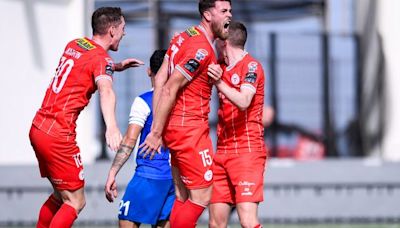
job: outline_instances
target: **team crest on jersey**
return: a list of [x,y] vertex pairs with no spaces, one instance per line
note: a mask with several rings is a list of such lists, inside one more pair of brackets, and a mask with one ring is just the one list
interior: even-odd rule
[[105,60],[107,63],[105,67],[105,73],[108,75],[112,76],[114,72],[114,63],[112,59],[110,58],[105,58]]
[[205,59],[205,58],[208,54],[207,50],[203,49],[198,49],[195,56],[196,60],[201,61],[204,59]]
[[239,84],[240,80],[240,76],[239,78],[238,73],[237,75],[236,73],[231,76],[231,81],[233,85],[235,85]]
[[248,64],[248,68],[249,72],[256,72],[256,71],[258,67],[258,63],[253,61],[254,62],[251,62]]
[[211,170],[207,170],[204,175],[204,179],[207,181],[211,181],[213,177],[213,172]]
[[186,32],[190,37],[200,35],[200,34],[196,29],[195,27],[191,27],[187,29]]
[[91,50],[97,47],[95,46],[88,40],[84,38],[81,38],[76,41],[78,45],[79,46],[84,49],[89,50]]

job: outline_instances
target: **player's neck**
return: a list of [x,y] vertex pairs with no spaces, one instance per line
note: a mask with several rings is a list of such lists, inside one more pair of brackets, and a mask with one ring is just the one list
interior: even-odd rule
[[200,26],[204,28],[205,35],[206,35],[211,42],[214,42],[215,39],[214,34],[212,31],[211,24],[204,21],[204,19],[200,22]]
[[230,47],[231,48],[227,49],[227,53],[228,61],[229,61],[228,65],[232,65],[236,63],[241,60],[245,56],[247,52],[244,50],[240,48]]
[[92,40],[102,47],[106,51],[108,51],[110,47],[110,42],[106,39],[103,37],[98,35],[94,35],[92,38]]

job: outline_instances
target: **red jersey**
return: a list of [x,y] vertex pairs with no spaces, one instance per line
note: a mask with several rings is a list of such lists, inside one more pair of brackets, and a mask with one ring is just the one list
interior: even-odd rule
[[262,115],[264,100],[264,89],[265,77],[262,65],[246,52],[242,59],[230,66],[225,67],[222,79],[229,86],[239,91],[241,88],[253,90],[255,93],[249,106],[246,110],[242,111],[235,105],[228,100],[224,95],[220,94],[220,106],[218,112],[219,121],[218,122],[218,134],[217,153],[230,153],[253,152],[266,152],[264,140],[264,129],[262,123]]
[[41,107],[36,114],[33,121],[33,125],[50,135],[68,141],[75,140],[76,132],[75,133],[76,121],[80,112],[87,106],[92,95],[97,90],[96,81],[103,78],[112,80],[113,70],[113,62],[106,51],[99,45],[87,38],[80,38],[72,41],[67,44],[53,78],[47,90]]
[[170,114],[169,125],[189,126],[198,125],[199,122],[208,124],[208,114],[210,110],[209,103],[211,95],[212,85],[207,74],[208,65],[216,61],[216,54],[213,44],[208,38],[202,26],[192,27],[181,33],[173,38],[167,51],[166,56],[169,61],[169,75],[171,75],[174,70],[177,70],[185,76],[190,82],[178,92],[175,105]]

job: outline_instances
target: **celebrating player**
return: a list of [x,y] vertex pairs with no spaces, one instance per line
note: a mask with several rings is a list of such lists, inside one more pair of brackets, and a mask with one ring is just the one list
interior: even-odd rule
[[[119,227],[139,227],[141,223],[150,224],[154,227],[169,227],[168,221],[175,197],[174,189],[169,160],[170,155],[169,150],[163,147],[160,154],[156,154],[152,160],[145,158],[139,153],[136,158],[137,165],[134,176],[128,185],[120,204],[119,219]],[[137,140],[140,134],[140,143],[142,143],[149,132],[152,124],[153,114],[152,102],[153,94],[153,89],[135,98],[131,108],[131,112],[129,118],[129,125],[126,133],[116,154],[106,182],[105,193],[107,198],[111,203],[117,196],[117,186],[115,180],[116,175],[128,159],[132,152]],[[166,50],[157,50],[152,55],[150,59],[150,67],[148,70],[148,74],[151,79],[152,86],[154,86],[154,76],[161,66]]]
[[113,150],[117,150],[122,137],[117,125],[115,117],[115,95],[112,87],[113,75],[114,70],[119,71],[144,64],[140,61],[135,59],[127,59],[118,64],[114,64],[107,51],[117,51],[121,40],[124,35],[125,21],[120,8],[104,7],[96,10],[92,16],[93,39],[79,38],[68,43],[63,53],[53,79],[47,90],[41,107],[35,115],[29,135],[31,143],[36,155],[42,177],[48,178],[54,190],[48,199],[41,207],[37,227],[71,227],[78,215],[85,205],[83,165],[80,156],[80,151],[76,143],[76,121],[79,114],[89,102],[91,96],[98,88],[100,96],[100,104],[106,127],[105,135],[108,146]]
[[247,31],[244,25],[238,22],[231,22],[229,29],[229,35],[227,40],[218,42],[219,48],[226,65],[221,68],[218,64],[210,64],[209,69],[209,75],[213,80],[218,89],[220,100],[218,127],[218,136],[217,151],[214,157],[214,183],[210,207],[210,227],[227,227],[229,215],[232,206],[236,206],[240,221],[242,227],[261,227],[257,218],[258,203],[263,201],[263,185],[266,156],[266,148],[264,142],[264,128],[262,122],[264,95],[264,73],[261,64],[245,51],[244,47],[247,37]]
[[216,0],[199,0],[199,11],[201,15],[201,21],[199,26],[192,27],[174,37],[171,42],[166,57],[160,70],[156,76],[156,84],[153,104],[155,108],[153,124],[150,132],[142,145],[144,156],[155,153],[159,148],[163,140],[170,150],[171,158],[172,173],[175,185],[176,198],[171,214],[170,222],[172,227],[195,227],[197,221],[210,200],[213,175],[212,164],[213,149],[209,133],[208,115],[212,84],[207,75],[207,66],[216,61],[215,52],[213,42],[216,38],[227,39],[228,29],[231,18],[231,6],[230,1]]

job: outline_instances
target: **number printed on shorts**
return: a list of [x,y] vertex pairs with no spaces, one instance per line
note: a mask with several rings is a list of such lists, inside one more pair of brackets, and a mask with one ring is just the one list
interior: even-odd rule
[[67,59],[67,58],[63,56],[60,61],[60,63],[56,70],[56,71],[52,84],[52,88],[53,92],[58,94],[62,89],[65,83],[65,82],[71,71],[73,66],[74,66],[74,62],[73,59]]
[[121,215],[122,213],[123,210],[123,214],[125,216],[127,216],[129,211],[130,201],[123,202],[125,201],[121,200],[120,202],[119,209],[119,215]]
[[212,158],[211,157],[208,153],[209,153],[209,149],[205,149],[207,150],[200,151],[199,153],[201,156],[204,167],[211,166],[212,162]]

